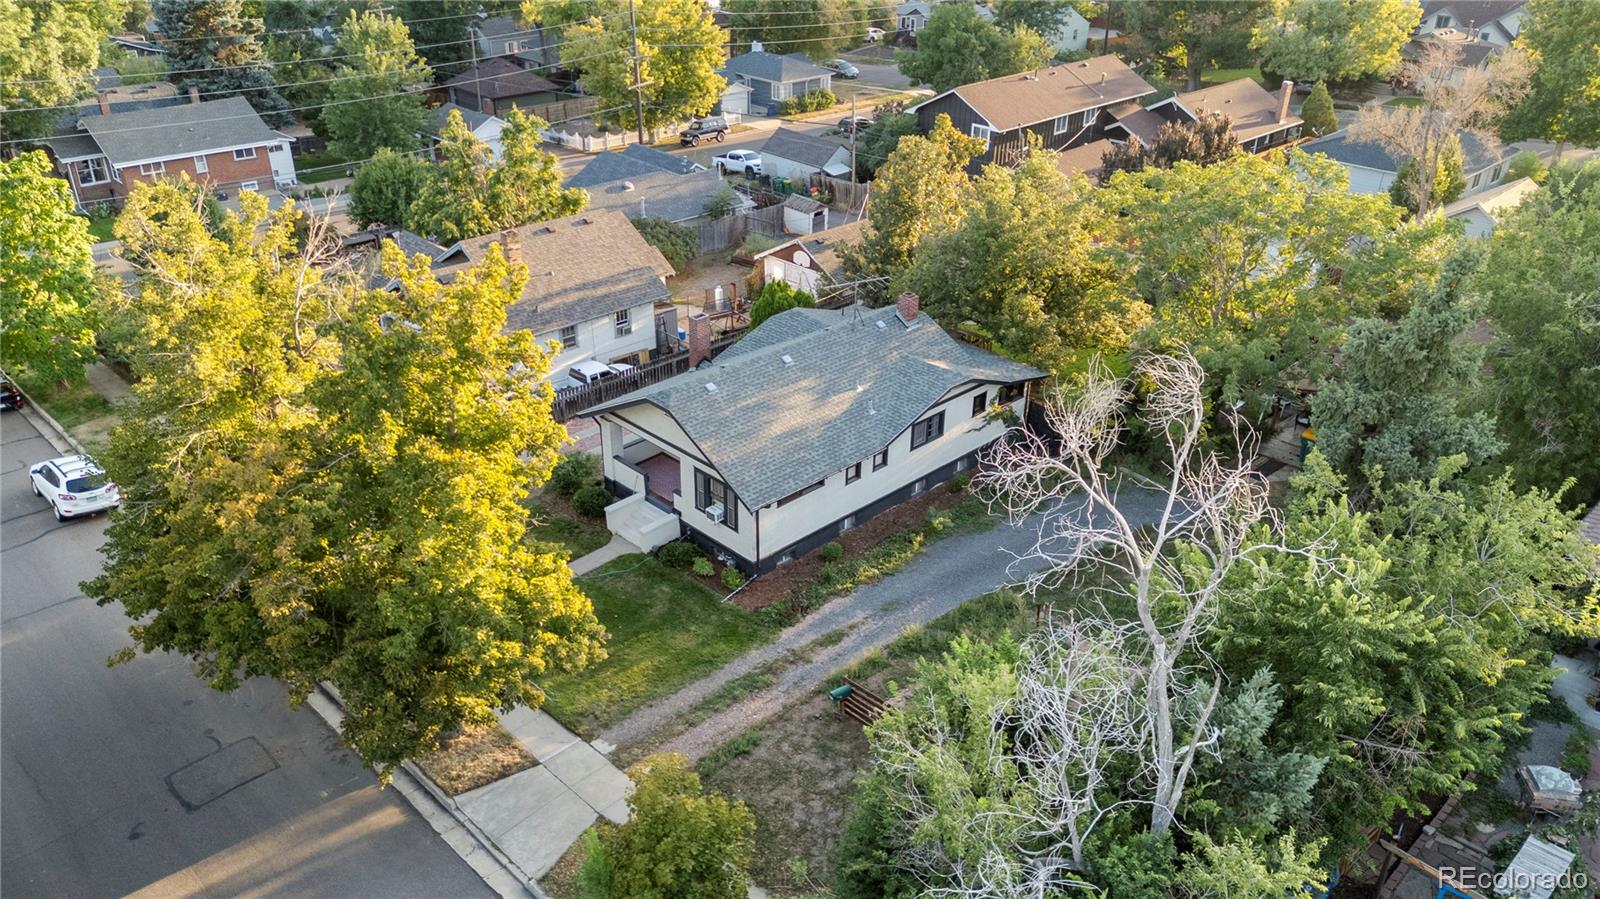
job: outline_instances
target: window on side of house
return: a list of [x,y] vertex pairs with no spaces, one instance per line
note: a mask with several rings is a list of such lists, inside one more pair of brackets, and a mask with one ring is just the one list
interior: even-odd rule
[[165,170],[165,162],[143,163],[139,167],[140,174],[146,176],[154,176],[164,174]]
[[970,136],[984,140],[985,151],[989,148],[992,140],[993,130],[990,126],[975,123],[970,126]]
[[101,184],[111,180],[106,159],[100,156],[79,161],[75,164],[78,182],[82,186]]
[[942,435],[944,428],[944,413],[941,411],[913,424],[911,428],[911,449],[917,449]]
[[862,463],[858,462],[846,469],[845,474],[845,484],[852,483],[860,479],[862,472]]
[[1011,403],[1023,396],[1025,388],[1023,384],[1010,384],[1002,386],[996,403],[1002,405]]
[[1053,135],[1058,136],[1073,130],[1073,115],[1069,114],[1064,116],[1057,117],[1054,121],[1053,126]]
[[196,174],[203,174],[208,173],[208,163],[207,158],[203,155],[198,155],[192,158]]
[[988,406],[988,395],[987,390],[979,393],[973,398],[972,411],[972,417],[978,417],[983,415],[987,412]]
[[577,327],[576,325],[569,325],[562,328],[559,332],[557,338],[562,345],[563,349],[574,349],[579,347],[579,341]]
[[873,470],[876,471],[884,468],[888,465],[889,457],[889,450],[887,447],[874,455],[872,461]]
[[240,183],[240,191],[250,191],[254,192],[259,190],[259,183],[256,181],[248,181]]
[[240,161],[254,159],[258,155],[255,147],[236,149],[233,152],[233,158]]
[[701,470],[695,469],[695,502],[697,510],[709,514],[708,510],[715,506],[721,506],[720,522],[734,531],[738,531],[738,513],[736,497],[724,482]]
[[615,336],[619,338],[626,337],[632,333],[632,326],[630,318],[630,310],[625,309],[615,313]]

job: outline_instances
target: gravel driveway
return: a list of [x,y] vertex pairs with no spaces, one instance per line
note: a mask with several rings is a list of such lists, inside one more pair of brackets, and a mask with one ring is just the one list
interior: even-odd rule
[[[991,531],[948,538],[933,545],[898,573],[833,600],[802,621],[784,630],[774,642],[738,657],[723,668],[664,699],[639,710],[601,734],[599,739],[617,746],[627,746],[697,706],[725,684],[838,630],[849,629],[841,641],[816,651],[808,659],[782,670],[773,685],[750,695],[672,738],[660,748],[698,758],[724,741],[773,716],[832,673],[896,639],[909,627],[924,624],[966,602],[1019,580],[1041,566],[1037,560],[1018,561],[1015,556],[1034,545],[1039,520],[1036,516],[1015,527],[1003,522]],[[1162,493],[1126,491],[1119,506],[1135,525],[1152,522],[1160,515]]]

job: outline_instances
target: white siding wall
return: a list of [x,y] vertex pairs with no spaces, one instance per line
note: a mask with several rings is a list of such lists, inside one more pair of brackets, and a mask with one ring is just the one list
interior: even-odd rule
[[1395,173],[1379,171],[1362,167],[1346,165],[1349,176],[1349,191],[1353,193],[1382,193],[1387,192],[1395,177]]
[[1492,234],[1496,226],[1496,222],[1480,208],[1472,207],[1451,217],[1463,223],[1465,235],[1470,238],[1486,237]]
[[[816,296],[816,289],[821,277],[821,272],[809,267],[810,257],[803,248],[796,247],[763,257],[763,283],[782,281],[795,288]],[[806,261],[794,261],[795,257]]]
[[[575,363],[591,359],[604,363],[636,352],[653,350],[655,346],[655,333],[653,303],[635,305],[630,310],[631,333],[621,338],[616,336],[614,316],[608,315],[578,324],[578,345],[576,349],[565,348],[552,360],[550,378],[557,381],[564,380],[566,369]],[[551,340],[559,339],[559,330],[538,334],[538,341],[542,346]]]

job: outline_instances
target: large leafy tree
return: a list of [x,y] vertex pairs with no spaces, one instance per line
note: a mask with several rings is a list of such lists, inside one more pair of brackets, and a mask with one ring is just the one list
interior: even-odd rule
[[153,6],[156,28],[167,40],[169,72],[173,81],[181,88],[197,87],[206,100],[243,95],[268,124],[281,127],[293,121],[289,103],[276,88],[261,39],[264,28],[261,18],[246,14],[243,0],[155,0]]
[[1104,4],[1090,0],[996,0],[990,5],[994,11],[996,23],[1005,28],[1013,28],[1019,25],[1024,25],[1045,36],[1053,35],[1060,26],[1069,10],[1075,10],[1086,19],[1091,19],[1103,12]]
[[[709,112],[727,86],[718,70],[722,64],[725,33],[713,22],[710,10],[698,0],[659,0],[636,7],[640,80],[646,85],[642,93],[643,126],[650,130]],[[601,119],[628,130],[638,126],[635,101],[632,34],[620,3],[601,3],[594,14],[564,31],[561,57],[564,65],[580,73],[586,90],[598,99]]]
[[[878,171],[874,186],[874,196],[868,210],[869,225],[860,246],[846,253],[846,269],[856,277],[896,277],[910,265],[922,241],[950,232],[962,218],[972,186],[965,169],[970,160],[983,151],[983,141],[957,132],[947,115],[940,115],[927,136],[905,136]],[[883,295],[881,286],[867,294],[877,298]]]
[[487,16],[506,15],[517,17],[519,3],[515,0],[393,0],[393,13],[405,21],[418,49],[436,73],[446,77],[457,74],[469,65],[474,53],[469,28],[479,13]]
[[857,0],[728,0],[722,6],[729,18],[731,37],[736,46],[747,47],[758,40],[769,53],[803,53],[815,59],[824,59],[834,54],[862,35],[878,14],[873,10],[874,4]]
[[451,113],[441,134],[440,161],[434,176],[425,181],[408,217],[412,228],[444,243],[581,212],[587,204],[587,195],[582,189],[562,187],[558,160],[542,148],[540,134],[546,123],[515,108],[506,114],[506,125],[501,134],[502,159],[496,164],[488,147],[468,129],[458,112]]
[[1530,0],[1520,30],[1517,44],[1528,52],[1532,63],[1531,89],[1500,125],[1504,139],[1540,138],[1562,144],[1571,143],[1586,147],[1600,144],[1600,0]]
[[1124,18],[1126,29],[1153,52],[1180,56],[1185,73],[1188,91],[1201,87],[1201,75],[1206,66],[1218,61],[1231,61],[1245,52],[1251,38],[1251,25],[1264,7],[1262,0],[1245,0],[1219,3],[1208,0],[1137,0],[1118,4],[1118,11]]
[[429,85],[433,73],[416,51],[404,22],[381,12],[352,10],[341,24],[337,41],[338,55],[343,57],[327,99],[334,106],[325,123],[337,152],[350,159],[366,159],[380,149],[410,150],[419,146],[427,118],[421,90]]
[[1594,273],[1600,270],[1600,163],[1581,167],[1557,166],[1543,186],[1500,224],[1489,241],[1484,264],[1470,279],[1467,287],[1494,327],[1489,356],[1493,377],[1485,380],[1501,436],[1508,444],[1505,458],[1523,482],[1554,490],[1568,477],[1577,478],[1574,496],[1581,501],[1596,499],[1600,486],[1600,414],[1600,294]]
[[126,1],[80,2],[73,0],[0,0],[0,141],[45,137],[66,111],[57,107],[70,105],[91,92],[92,70],[101,64],[101,50],[107,36],[120,25],[129,8]]
[[1264,413],[1280,390],[1324,374],[1349,318],[1403,311],[1417,286],[1430,284],[1452,240],[1448,226],[1437,220],[1403,224],[1401,211],[1382,196],[1349,194],[1344,169],[1328,160],[1297,153],[1290,159],[1241,155],[1225,163],[1205,167],[1182,161],[1172,168],[1114,177],[1101,200],[1122,237],[1109,246],[1128,248],[1125,263],[1134,274],[1140,295],[1153,306],[1156,321],[1141,334],[1140,342],[1153,347],[1190,346],[1207,371],[1212,398],[1230,404],[1241,401],[1248,416]]
[[[1428,208],[1438,208],[1448,205],[1460,197],[1466,186],[1463,155],[1459,138],[1453,135],[1444,142],[1435,164],[1435,171],[1430,181]],[[1417,211],[1417,200],[1421,189],[1417,182],[1421,175],[1418,161],[1408,158],[1400,166],[1388,191],[1391,201],[1415,215]]]
[[263,0],[261,6],[266,32],[265,51],[271,63],[280,92],[297,112],[298,117],[325,138],[327,133],[322,117],[322,106],[327,101],[335,71],[334,61],[327,59],[338,52],[322,37],[320,25],[340,19],[339,11],[353,5],[349,0]]
[[935,5],[926,25],[917,35],[917,50],[897,52],[898,69],[914,83],[927,83],[936,91],[944,91],[960,85],[1006,75],[1043,66],[1054,56],[1054,50],[1040,34],[1023,24],[1006,30],[981,17],[971,2],[954,2]]
[[1062,370],[1083,349],[1126,349],[1133,331],[1147,320],[1150,310],[1136,296],[1121,260],[1101,249],[1108,234],[1104,213],[1095,201],[1095,189],[1084,179],[1069,179],[1056,169],[1054,153],[1035,152],[1016,170],[991,165],[972,187],[963,220],[948,234],[920,248],[904,282],[922,297],[923,307],[939,319],[953,324],[970,318],[986,329],[1008,352],[1047,369]]
[[1483,461],[1501,450],[1493,419],[1482,411],[1467,411],[1483,360],[1482,348],[1467,338],[1476,318],[1463,294],[1464,282],[1478,262],[1477,254],[1465,249],[1447,263],[1436,286],[1423,294],[1398,322],[1366,318],[1353,324],[1341,350],[1343,361],[1334,378],[1324,383],[1312,401],[1312,417],[1320,448],[1334,467],[1359,479],[1380,468],[1386,477],[1401,480],[1417,479],[1432,471],[1440,459],[1459,453]]
[[358,169],[349,191],[350,201],[347,214],[361,227],[384,225],[392,227],[409,227],[412,206],[435,173],[431,164],[413,155],[396,153],[386,148],[379,150],[373,158]]
[[611,869],[603,884],[605,896],[621,899],[744,899],[749,889],[748,867],[754,852],[755,818],[743,804],[703,790],[700,779],[682,754],[659,754],[645,758],[628,770],[636,787],[628,799],[629,822],[604,832],[600,842]]
[[1421,18],[1421,7],[1410,0],[1269,0],[1266,11],[1254,26],[1252,45],[1260,52],[1262,69],[1304,83],[1345,80],[1391,73],[1401,64],[1400,50],[1408,43]]
[[264,199],[246,193],[240,210],[207,222],[191,185],[171,183],[138,188],[116,227],[141,267],[131,311],[138,335],[131,363],[140,377],[130,410],[102,458],[127,500],[110,527],[106,571],[84,587],[98,602],[123,605],[137,650],[188,655],[214,688],[230,690],[254,675],[278,678],[298,703],[323,680],[337,687],[347,710],[342,736],[366,761],[385,770],[436,745],[439,734],[543,698],[534,681],[544,672],[601,658],[599,626],[563,559],[527,541],[526,492],[552,473],[565,434],[549,415],[548,360],[525,332],[504,333],[505,312],[527,274],[498,254],[446,285],[390,247],[383,263],[401,289],[374,292],[326,267],[325,229],[316,225],[297,251],[300,213],[290,205],[270,213]]
[[50,162],[42,151],[34,151],[0,163],[0,353],[7,366],[16,366],[35,378],[54,381],[78,379],[95,352],[91,310],[96,291],[94,263],[86,220],[73,214],[73,198],[66,182],[52,175]]

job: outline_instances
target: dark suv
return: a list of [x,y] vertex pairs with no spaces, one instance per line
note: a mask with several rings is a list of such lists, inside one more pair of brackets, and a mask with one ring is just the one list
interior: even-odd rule
[[687,128],[680,132],[680,144],[686,146],[695,146],[703,139],[710,138],[722,143],[728,131],[728,124],[725,118],[719,117],[709,117],[702,119],[696,120]]

